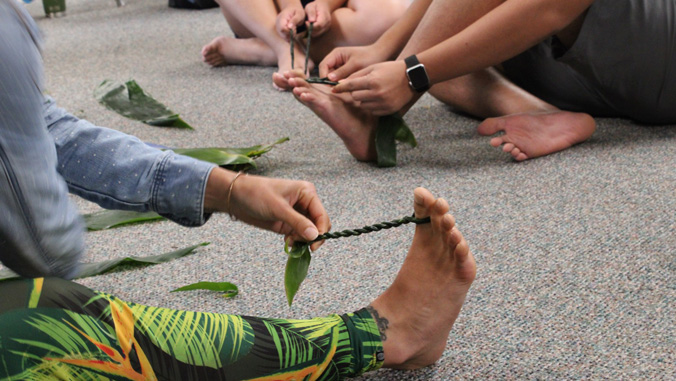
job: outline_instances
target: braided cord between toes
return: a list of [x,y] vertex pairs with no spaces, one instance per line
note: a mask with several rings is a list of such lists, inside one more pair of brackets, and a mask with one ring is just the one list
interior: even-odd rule
[[383,222],[351,230],[344,230],[336,232],[328,232],[320,235],[310,243],[328,239],[344,238],[345,237],[357,236],[364,234],[400,226],[406,224],[412,223],[419,224],[430,223],[430,217],[422,218],[417,218],[413,215],[400,219],[387,222]]

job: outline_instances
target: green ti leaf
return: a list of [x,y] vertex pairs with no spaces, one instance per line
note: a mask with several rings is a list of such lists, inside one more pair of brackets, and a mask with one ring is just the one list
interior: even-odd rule
[[139,212],[115,210],[104,210],[97,212],[83,215],[83,218],[89,231],[95,231],[118,227],[130,224],[161,220],[165,218],[154,212]]
[[403,119],[395,114],[379,117],[375,140],[377,155],[377,165],[380,167],[391,167],[396,166],[396,141],[405,142],[415,149],[417,142],[413,134]]
[[229,169],[241,169],[258,168],[254,160],[255,159],[268,152],[275,146],[290,140],[287,136],[269,144],[238,148],[218,148],[214,147],[208,148],[176,148],[171,150],[179,154],[192,157],[200,160],[210,162]]
[[207,290],[221,292],[223,293],[222,297],[228,298],[232,298],[238,294],[238,288],[235,284],[228,282],[206,282],[202,281],[178,288],[171,291],[172,292],[184,291],[197,290]]
[[286,243],[284,249],[288,256],[285,271],[285,289],[288,303],[291,307],[294,298],[302,282],[303,282],[307,275],[311,259],[309,244],[305,243],[306,244],[295,243],[290,250]]
[[94,96],[99,103],[125,117],[142,122],[149,125],[156,126],[171,127],[193,129],[192,127],[180,118],[178,114],[172,111],[143,91],[143,89],[137,84],[135,80],[130,80],[124,83],[110,80],[105,80],[94,90]]
[[[74,278],[84,278],[102,274],[117,268],[118,267],[124,265],[136,267],[141,267],[149,265],[162,263],[191,254],[199,247],[209,245],[208,241],[196,245],[170,252],[158,255],[142,257],[132,256],[91,263],[86,263],[82,264],[78,273]],[[2,269],[0,272],[0,281],[11,279],[20,277],[9,269]]]

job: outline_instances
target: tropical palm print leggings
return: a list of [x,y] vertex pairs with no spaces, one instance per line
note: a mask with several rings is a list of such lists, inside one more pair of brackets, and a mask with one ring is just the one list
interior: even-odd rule
[[382,344],[376,323],[368,311],[363,309],[354,313],[306,320],[269,319],[244,316],[183,311],[151,307],[125,302],[107,294],[93,291],[79,284],[59,279],[37,278],[0,282],[0,380],[36,380],[53,379],[76,380],[127,379],[144,380],[332,380],[353,376],[381,367],[383,359]]

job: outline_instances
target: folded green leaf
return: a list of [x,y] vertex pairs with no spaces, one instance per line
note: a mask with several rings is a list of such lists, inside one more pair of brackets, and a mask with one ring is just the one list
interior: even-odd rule
[[94,96],[99,103],[127,118],[137,120],[149,125],[193,129],[192,127],[180,118],[178,114],[172,111],[143,91],[139,85],[134,80],[130,80],[124,83],[110,80],[105,80],[94,90]]
[[178,148],[172,150],[179,154],[192,157],[196,159],[216,164],[222,167],[230,167],[240,165],[250,166],[255,168],[256,165],[253,159],[245,155],[227,152],[226,149],[220,148],[197,148],[191,149],[189,148],[185,149]]
[[[201,246],[209,245],[208,241],[197,245],[158,255],[143,257],[137,257],[133,256],[108,260],[100,262],[82,264],[78,273],[74,278],[83,278],[102,274],[123,265],[144,266],[162,263],[191,254],[196,249]],[[0,271],[0,281],[21,277],[7,268]]]
[[272,143],[264,145],[257,145],[249,147],[236,148],[226,147],[219,148],[215,147],[207,148],[181,148],[171,149],[176,153],[192,157],[201,160],[213,163],[225,168],[235,169],[235,167],[244,166],[245,168],[258,167],[253,160],[270,151],[275,146],[290,140],[287,136]]
[[147,212],[143,213],[131,211],[109,210],[104,210],[97,212],[83,215],[84,220],[89,231],[95,231],[118,227],[130,224],[137,223],[161,220],[165,218],[154,212]]
[[238,288],[235,284],[228,282],[198,282],[192,284],[175,289],[170,292],[184,291],[195,290],[209,290],[213,291],[224,292],[223,297],[230,298],[235,297],[238,293]]
[[285,244],[285,251],[289,254],[286,265],[285,272],[285,289],[288,303],[291,307],[294,298],[301,284],[304,280],[306,278],[311,259],[309,244],[302,244],[296,243],[289,251],[287,246]]
[[377,165],[380,167],[391,167],[396,166],[396,141],[400,141],[408,144],[414,148],[418,145],[413,134],[403,119],[395,114],[380,117],[378,123],[375,140],[377,156]]

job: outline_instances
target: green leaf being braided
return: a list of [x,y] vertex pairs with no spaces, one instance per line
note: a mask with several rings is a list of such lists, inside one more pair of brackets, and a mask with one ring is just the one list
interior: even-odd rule
[[290,249],[286,243],[284,249],[288,256],[285,271],[285,289],[288,303],[291,307],[294,298],[301,284],[307,276],[308,270],[310,264],[311,258],[310,248],[308,243],[295,243]]
[[391,115],[383,116],[379,118],[376,133],[375,141],[377,156],[377,165],[380,167],[391,167],[396,166],[396,142],[398,141],[409,144],[413,148],[417,147],[417,142],[413,134],[403,119],[399,115],[393,114]]

